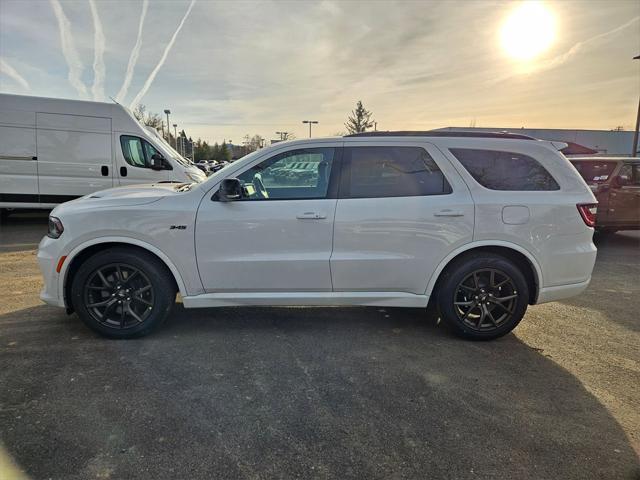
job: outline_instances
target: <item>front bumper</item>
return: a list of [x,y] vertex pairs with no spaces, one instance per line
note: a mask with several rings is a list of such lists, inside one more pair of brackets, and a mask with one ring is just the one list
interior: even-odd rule
[[43,276],[44,286],[40,294],[40,299],[50,305],[65,308],[65,304],[62,292],[60,276],[56,271],[57,264],[61,255],[61,243],[57,240],[44,236],[39,245],[37,256],[39,267]]

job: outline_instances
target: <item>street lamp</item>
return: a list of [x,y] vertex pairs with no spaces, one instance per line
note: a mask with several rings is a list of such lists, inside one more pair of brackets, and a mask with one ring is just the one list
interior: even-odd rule
[[311,134],[312,124],[316,124],[320,123],[317,121],[309,120],[305,120],[301,122],[304,124],[309,124],[309,138],[311,138]]
[[274,132],[278,135],[280,135],[280,141],[287,140],[289,132],[283,131],[277,131],[279,132]]
[[[638,149],[639,132],[640,126],[640,99],[639,99],[637,116],[636,121],[633,140],[633,146],[631,156],[634,157],[637,155]],[[640,60],[640,55],[632,58],[636,60]]]
[[177,124],[173,124],[174,130],[174,136],[175,146],[176,150],[178,150],[177,131]]
[[169,114],[171,113],[169,109],[165,109],[164,112],[166,114],[167,120],[167,138],[169,141],[170,144],[170,129]]

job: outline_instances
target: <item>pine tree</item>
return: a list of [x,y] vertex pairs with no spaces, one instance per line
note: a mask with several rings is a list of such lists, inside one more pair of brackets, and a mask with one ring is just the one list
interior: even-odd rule
[[374,122],[371,118],[373,112],[367,111],[360,100],[356,103],[356,108],[348,118],[348,121],[344,124],[347,130],[350,134],[366,132],[365,131],[373,126]]
[[220,146],[219,152],[219,156],[221,161],[227,161],[231,160],[231,153],[227,146],[226,142]]

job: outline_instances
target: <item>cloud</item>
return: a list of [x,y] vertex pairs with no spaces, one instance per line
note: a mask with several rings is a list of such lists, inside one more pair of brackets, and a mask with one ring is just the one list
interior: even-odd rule
[[192,0],[188,8],[174,33],[166,47],[161,58],[156,66],[147,79],[141,90],[140,90],[131,103],[131,107],[135,107],[145,95],[153,82],[158,72],[163,65],[178,35],[190,13],[194,5],[196,0]]
[[143,27],[149,3],[149,0],[143,0],[142,9],[139,22],[137,36],[135,44],[129,58],[125,76],[123,83],[116,97],[116,101],[120,103],[123,101],[127,94],[130,84],[131,83],[142,45],[142,37]]
[[[580,52],[589,49],[607,42],[610,38],[621,31],[626,29],[636,23],[640,20],[640,16],[636,16],[627,22],[611,30],[594,36],[586,40],[578,42],[565,52],[555,57],[539,63],[531,70],[524,72],[525,74],[538,73],[550,70],[558,67],[566,63],[576,56]],[[488,83],[498,83],[523,74],[513,73],[494,78]]]
[[104,100],[104,83],[106,71],[104,60],[105,40],[101,20],[98,14],[97,8],[94,0],[89,0],[89,4],[93,21],[94,29],[94,61],[93,65],[94,73],[94,82],[92,87],[92,91],[94,99],[100,101]]
[[566,52],[544,63],[536,70],[541,71],[548,70],[559,66],[567,62],[579,52],[587,48],[603,43],[613,36],[617,33],[627,28],[640,20],[640,16],[637,16],[629,21],[609,31],[597,35],[589,39],[579,42],[574,45]]
[[0,57],[0,72],[6,75],[17,83],[21,85],[25,90],[30,90],[30,87],[27,81],[7,62],[4,58]]
[[59,0],[49,0],[58,22],[62,52],[68,66],[68,79],[70,83],[77,91],[81,98],[85,99],[89,97],[86,86],[81,79],[82,72],[84,68],[83,64],[80,59],[75,46],[75,42],[70,29],[70,23],[63,10]]

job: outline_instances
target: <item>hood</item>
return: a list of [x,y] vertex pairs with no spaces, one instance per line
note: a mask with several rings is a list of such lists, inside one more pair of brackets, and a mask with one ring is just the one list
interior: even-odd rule
[[65,210],[78,208],[91,209],[149,204],[168,196],[180,195],[189,190],[192,185],[181,183],[159,183],[153,184],[126,186],[113,188],[96,192],[74,200],[65,203],[58,206],[54,211],[61,212]]

